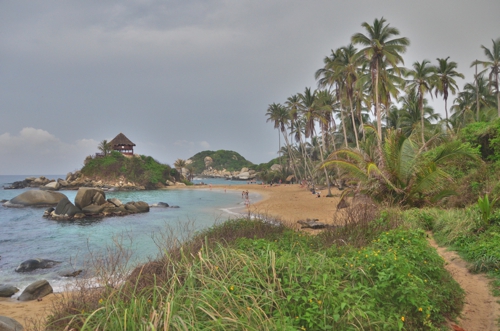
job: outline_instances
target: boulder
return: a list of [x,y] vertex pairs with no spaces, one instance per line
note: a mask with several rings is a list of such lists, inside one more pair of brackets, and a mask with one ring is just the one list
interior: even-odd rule
[[169,186],[175,186],[175,183],[169,180],[166,180],[166,185]]
[[0,331],[23,331],[24,327],[18,322],[14,319],[6,316],[0,316]]
[[182,186],[180,187],[186,186],[186,184],[181,182],[177,182],[176,184],[175,182],[175,186]]
[[278,164],[275,164],[271,166],[270,169],[272,171],[280,171],[282,170],[282,166]]
[[244,180],[248,180],[250,177],[250,175],[248,171],[244,172],[240,172],[240,173],[237,177],[239,178],[237,179]]
[[13,286],[9,285],[0,285],[0,297],[10,297],[19,291],[19,289]]
[[80,187],[75,198],[75,206],[83,210],[86,206],[93,205],[99,205],[103,204],[106,200],[104,191],[101,189],[85,187]]
[[61,276],[64,277],[76,277],[80,275],[80,274],[84,271],[80,269],[81,270],[69,271],[65,271],[60,273]]
[[98,205],[93,204],[89,205],[85,206],[87,207],[82,208],[82,212],[85,214],[99,214],[103,212],[106,207],[107,206],[102,205]]
[[126,210],[127,211],[133,213],[137,213],[138,211],[137,207],[135,206],[133,202],[129,202],[124,205]]
[[51,216],[52,212],[56,209],[52,207],[49,208],[47,208],[44,213],[43,216],[43,217],[47,217]]
[[32,190],[24,192],[8,201],[4,206],[11,207],[23,207],[32,206],[36,207],[51,206],[56,206],[59,202],[61,200],[66,197],[64,194],[57,192],[50,191]]
[[59,202],[54,211],[56,215],[62,215],[73,216],[78,213],[80,213],[83,211],[71,203],[67,197],[66,197],[59,201]]
[[119,207],[123,204],[119,199],[115,198],[109,198],[111,199],[107,199],[107,203],[108,202],[112,204],[117,207]]
[[61,186],[58,182],[54,181],[55,182],[51,182],[43,186],[40,186],[40,189],[43,190],[47,190],[54,191],[59,190]]
[[36,300],[36,299],[41,298],[51,293],[53,293],[53,289],[52,287],[47,280],[39,280],[29,285],[22,293],[17,300],[21,301],[25,301]]
[[241,173],[247,172],[250,170],[246,167],[243,167],[240,172]]
[[159,202],[155,204],[150,205],[152,206],[150,207],[157,207],[168,208],[169,206],[169,204],[164,202]]
[[138,202],[134,202],[134,205],[138,211],[138,212],[142,213],[147,212],[149,212],[150,208],[149,206],[146,202],[140,201],[136,201]]
[[17,272],[29,272],[38,269],[45,269],[50,268],[57,264],[62,262],[60,262],[51,260],[36,258],[38,259],[30,259],[23,262],[14,270]]

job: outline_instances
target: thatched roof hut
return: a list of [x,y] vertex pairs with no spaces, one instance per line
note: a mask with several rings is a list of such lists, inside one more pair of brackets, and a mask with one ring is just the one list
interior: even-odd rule
[[123,133],[119,133],[114,139],[109,142],[109,143],[112,147],[112,149],[126,155],[133,155],[133,147],[136,146],[133,142],[128,139]]

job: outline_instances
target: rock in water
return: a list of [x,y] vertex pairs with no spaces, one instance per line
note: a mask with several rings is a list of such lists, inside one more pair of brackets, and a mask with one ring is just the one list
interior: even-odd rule
[[61,199],[55,209],[55,214],[63,216],[64,215],[73,216],[78,213],[81,213],[82,211],[71,203],[67,197]]
[[75,198],[75,206],[83,210],[86,207],[90,205],[103,205],[106,201],[105,195],[103,190],[94,188],[81,187],[78,190],[77,194]]
[[32,271],[38,269],[45,269],[53,267],[55,264],[62,263],[60,262],[51,260],[41,259],[31,259],[23,262],[14,270],[17,272],[27,272]]
[[10,297],[19,291],[19,289],[13,286],[9,285],[0,285],[0,297]]
[[41,298],[51,293],[53,293],[53,289],[52,287],[47,280],[39,280],[29,285],[18,298],[19,301],[26,301],[35,300],[39,298]]
[[24,327],[18,322],[14,319],[6,316],[0,316],[0,331],[23,331]]
[[50,191],[32,190],[24,192],[5,203],[4,206],[9,207],[22,207],[33,206],[37,207],[50,206],[56,206],[60,200],[66,197],[64,194],[57,192]]

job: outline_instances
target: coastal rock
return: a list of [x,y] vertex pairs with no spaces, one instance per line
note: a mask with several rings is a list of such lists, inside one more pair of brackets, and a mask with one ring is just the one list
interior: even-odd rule
[[136,201],[138,202],[133,202],[134,205],[138,211],[138,212],[142,213],[149,212],[150,208],[148,204],[146,202],[140,201]]
[[240,172],[241,173],[249,172],[249,169],[247,167],[243,167]]
[[111,199],[107,199],[107,201],[117,207],[119,207],[124,204],[118,199],[116,198],[109,198]]
[[208,168],[211,164],[212,166],[213,160],[210,156],[206,156],[204,159],[205,167]]
[[169,180],[166,180],[166,185],[169,186],[175,186],[175,183]]
[[30,259],[23,262],[14,270],[17,272],[29,272],[38,269],[45,269],[50,268],[57,264],[62,262],[60,262],[51,260],[36,258],[38,259]]
[[86,206],[93,205],[103,205],[106,200],[104,192],[102,189],[91,188],[87,187],[80,187],[75,198],[75,206],[83,210]]
[[238,176],[237,175],[238,179],[243,180],[248,180],[250,177],[250,175],[248,171],[244,172],[241,172]]
[[84,271],[80,269],[81,270],[70,271],[66,271],[59,274],[63,277],[76,277],[80,275],[80,274]]
[[84,214],[99,214],[103,212],[106,206],[102,205],[100,205],[90,204],[92,205],[88,205],[81,209]]
[[53,289],[52,287],[47,280],[39,280],[29,285],[22,293],[17,300],[21,301],[25,301],[36,300],[36,299],[41,298],[51,293],[53,293]]
[[44,213],[43,216],[44,217],[49,217],[55,209],[56,208],[51,207],[49,208],[47,208]]
[[301,224],[301,228],[321,229],[323,229],[329,226],[330,225],[321,222],[320,223],[318,219],[309,219],[305,220],[301,220],[297,221],[297,223]]
[[11,207],[22,207],[33,206],[37,207],[50,206],[56,206],[60,200],[66,197],[64,194],[57,192],[50,191],[32,190],[24,192],[5,203],[4,206]]
[[168,208],[169,206],[169,204],[164,202],[159,202],[155,204],[153,204],[149,207],[157,207]]
[[1,316],[0,314],[0,331],[22,331],[25,329],[24,328],[19,322],[12,318],[5,316]]
[[138,211],[138,210],[134,204],[130,202],[125,204],[125,209],[130,212],[133,213],[137,213]]
[[67,197],[64,198],[60,200],[54,211],[55,215],[62,215],[73,216],[78,213],[82,212],[80,209],[71,203]]
[[55,191],[60,189],[60,184],[58,182],[54,181],[55,182],[51,182],[43,186],[40,186],[41,191],[42,190],[46,190]]
[[19,291],[19,290],[17,287],[9,285],[0,285],[0,297],[10,297]]

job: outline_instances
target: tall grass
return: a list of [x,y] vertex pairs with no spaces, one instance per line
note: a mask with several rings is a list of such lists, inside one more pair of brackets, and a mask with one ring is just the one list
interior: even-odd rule
[[70,301],[50,319],[46,330],[317,330],[435,330],[448,317],[456,316],[461,306],[463,295],[458,286],[444,270],[442,259],[427,244],[423,231],[405,231],[388,215],[378,216],[378,212],[348,210],[350,220],[341,228],[335,228],[313,236],[257,220],[233,220],[195,234],[187,242],[172,241],[160,259],[148,263],[134,270],[121,284],[97,289],[83,289],[84,304],[79,300]]

